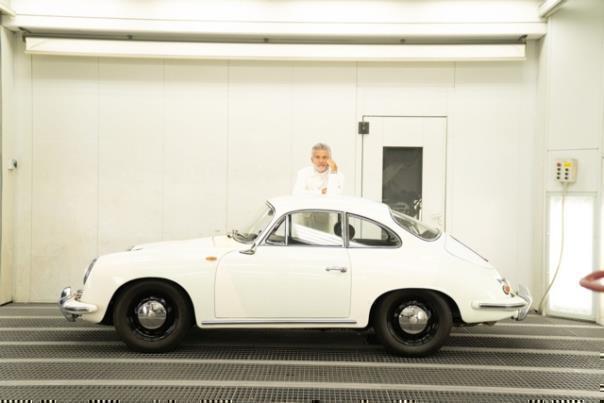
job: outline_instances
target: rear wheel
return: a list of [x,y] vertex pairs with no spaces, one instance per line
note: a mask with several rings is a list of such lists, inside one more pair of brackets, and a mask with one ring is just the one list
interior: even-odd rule
[[131,285],[119,297],[113,313],[113,323],[120,338],[132,349],[136,351],[149,353],[170,351],[177,347],[188,332],[192,326],[192,313],[187,299],[180,290],[166,282],[155,280],[147,280]]
[[415,356],[427,355],[435,352],[440,348],[448,336],[452,326],[452,313],[447,303],[443,297],[435,293],[421,290],[406,290],[389,294],[381,302],[377,309],[374,319],[374,328],[377,336],[386,349],[398,355]]

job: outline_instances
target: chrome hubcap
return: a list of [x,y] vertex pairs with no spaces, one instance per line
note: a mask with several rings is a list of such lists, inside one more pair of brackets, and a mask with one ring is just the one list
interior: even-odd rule
[[418,334],[425,330],[429,319],[429,315],[427,311],[417,305],[409,305],[404,308],[401,312],[398,317],[399,326],[400,326],[402,330],[409,334]]
[[152,301],[147,301],[139,305],[136,310],[138,321],[141,325],[147,329],[153,330],[159,328],[166,322],[167,312],[165,306],[161,302],[154,300],[150,300]]

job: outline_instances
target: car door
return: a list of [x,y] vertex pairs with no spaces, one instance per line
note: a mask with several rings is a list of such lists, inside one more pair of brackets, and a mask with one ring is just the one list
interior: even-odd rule
[[215,283],[215,314],[218,319],[271,319],[276,321],[291,320],[302,321],[323,320],[347,318],[350,314],[350,303],[351,273],[348,254],[340,231],[341,213],[333,211],[298,211],[284,216],[260,243],[253,254],[244,254],[236,250],[224,256],[218,264]]
[[[352,294],[355,302],[363,301],[368,296],[372,300],[387,291],[400,286],[401,274],[406,272],[410,281],[421,275],[413,264],[414,260],[412,259],[413,251],[408,248],[402,249],[402,239],[390,228],[376,221],[355,214],[347,214],[348,248],[351,267],[355,275],[352,290]],[[365,315],[366,306],[358,305],[356,312],[361,312]]]

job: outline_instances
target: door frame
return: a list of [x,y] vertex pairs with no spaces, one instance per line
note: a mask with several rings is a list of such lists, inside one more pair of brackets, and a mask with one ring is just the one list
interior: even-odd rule
[[[449,188],[448,174],[449,170],[448,129],[449,124],[447,115],[390,115],[368,114],[362,114],[360,122],[365,122],[373,118],[435,118],[444,119],[445,125],[445,137],[444,142],[445,156],[444,167],[445,165],[444,180],[444,211],[443,232],[449,228],[449,221],[450,217],[449,210],[450,209],[448,200]],[[355,177],[356,175],[355,186],[355,195],[361,197],[363,193],[363,181],[364,159],[364,139],[366,135],[361,134],[357,132],[356,151]],[[368,135],[371,135],[371,128],[370,126]]]

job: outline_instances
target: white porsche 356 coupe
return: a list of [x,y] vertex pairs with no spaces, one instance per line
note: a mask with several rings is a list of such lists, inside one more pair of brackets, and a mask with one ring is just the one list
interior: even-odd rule
[[355,197],[281,197],[269,200],[261,213],[249,228],[226,235],[181,241],[138,245],[128,251],[101,256],[93,261],[85,271],[83,288],[74,293],[68,286],[61,292],[60,307],[67,320],[73,321],[79,317],[95,323],[113,324],[122,340],[132,349],[145,352],[161,352],[176,348],[193,325],[203,328],[374,328],[378,337],[389,351],[404,355],[425,355],[440,349],[454,325],[489,323],[508,318],[524,319],[532,301],[530,294],[522,285],[516,292],[485,259],[459,241],[412,218],[391,210],[387,205]]

